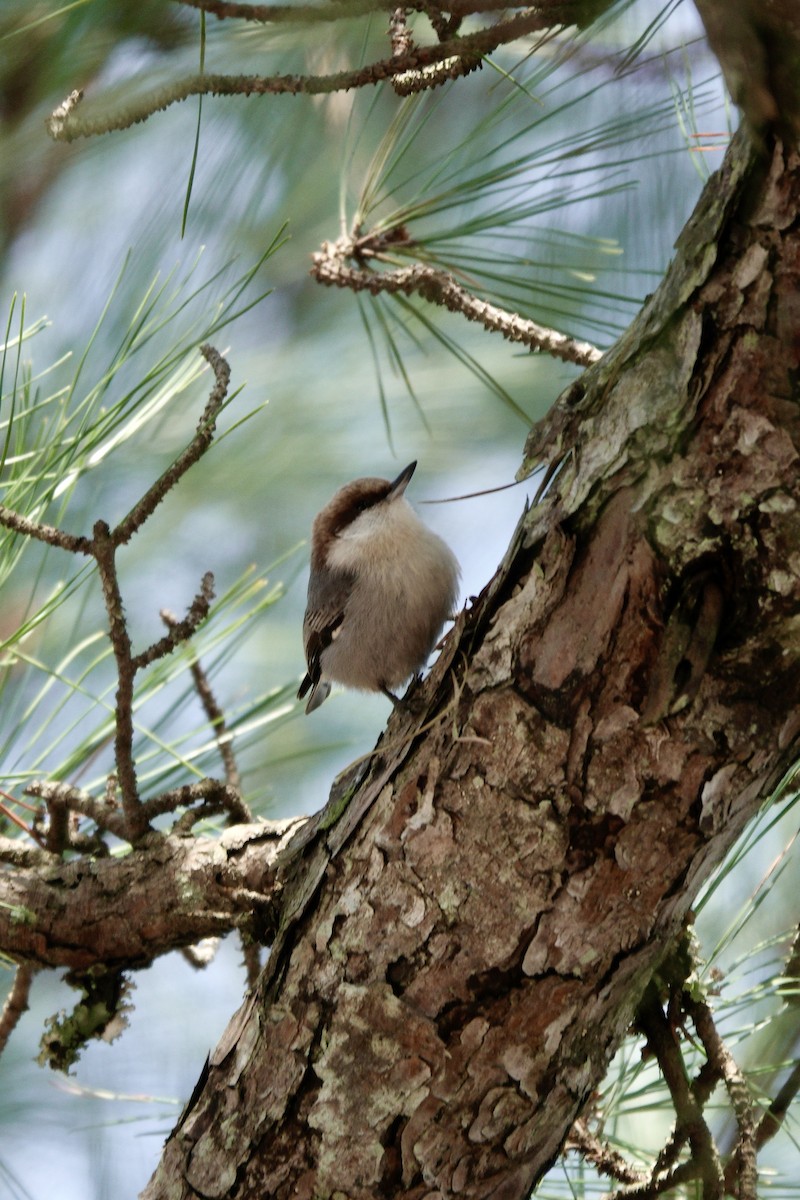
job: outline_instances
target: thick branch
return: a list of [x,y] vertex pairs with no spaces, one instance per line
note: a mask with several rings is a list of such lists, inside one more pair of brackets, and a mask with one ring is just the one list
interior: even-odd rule
[[264,940],[275,923],[275,863],[280,850],[305,819],[299,818],[234,827],[215,838],[193,838],[149,833],[125,858],[90,858],[61,862],[18,864],[14,870],[0,870],[0,946],[16,960],[37,967],[63,967],[83,971],[93,966],[126,969],[146,965],[159,955],[233,929],[247,930],[259,940]]

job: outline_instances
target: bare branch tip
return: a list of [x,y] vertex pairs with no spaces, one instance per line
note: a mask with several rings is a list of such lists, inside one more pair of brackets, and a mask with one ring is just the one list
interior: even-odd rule
[[12,986],[5,1001],[0,1018],[0,1053],[4,1050],[8,1040],[20,1019],[29,1007],[29,996],[31,986],[36,970],[33,966],[25,964],[17,966]]
[[62,103],[55,108],[45,123],[48,131],[55,140],[72,140],[67,130],[68,119],[85,95],[82,89],[74,89]]

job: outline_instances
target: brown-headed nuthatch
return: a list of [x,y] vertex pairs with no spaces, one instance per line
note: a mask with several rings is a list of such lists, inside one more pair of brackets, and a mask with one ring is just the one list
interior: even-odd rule
[[307,672],[297,694],[300,699],[311,689],[305,713],[313,712],[328,697],[332,680],[351,688],[385,693],[396,706],[399,702],[391,691],[423,667],[445,621],[453,614],[458,592],[459,565],[446,543],[421,522],[403,495],[417,465],[412,461],[393,482],[380,478],[360,478],[342,487],[316,517],[312,528],[311,569],[303,630]]

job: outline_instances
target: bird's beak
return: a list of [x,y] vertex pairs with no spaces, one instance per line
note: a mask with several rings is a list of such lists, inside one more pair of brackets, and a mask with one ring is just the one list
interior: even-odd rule
[[387,497],[387,501],[392,501],[402,496],[415,470],[417,464],[416,459],[406,467],[391,484]]

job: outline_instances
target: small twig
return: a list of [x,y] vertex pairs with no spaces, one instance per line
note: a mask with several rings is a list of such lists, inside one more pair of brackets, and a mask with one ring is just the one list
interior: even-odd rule
[[[249,809],[241,797],[241,779],[233,748],[231,736],[228,732],[224,714],[216,699],[207,676],[198,658],[194,657],[190,668],[197,692],[207,717],[212,727],[225,771],[226,790],[222,801],[228,811],[230,823],[250,823],[253,819]],[[167,610],[162,610],[161,617],[173,633],[180,626],[174,615]]]
[[72,535],[48,524],[34,521],[0,504],[0,524],[11,530],[45,543],[75,553],[90,555],[92,551],[91,541],[84,537]]
[[191,638],[208,615],[214,596],[214,573],[206,572],[203,576],[200,588],[187,612],[186,617],[181,620],[170,613],[166,617],[167,610],[162,610],[160,615],[169,629],[169,633],[133,658],[134,665],[136,670],[142,669],[153,662],[170,654],[177,646]]
[[464,14],[455,13],[452,6],[447,6],[451,13],[450,17],[445,18],[442,9],[438,4],[420,2],[420,8],[427,16],[440,42],[452,37],[456,34],[460,26]]
[[407,10],[403,7],[398,7],[393,9],[390,15],[389,30],[392,54],[395,58],[407,55],[413,47],[413,38],[407,23]]
[[[133,749],[133,701],[135,673],[173,650],[179,642],[187,640],[207,616],[213,596],[213,575],[205,574],[200,590],[183,621],[171,618],[167,635],[136,656],[133,652],[118,579],[115,555],[117,548],[130,540],[183,475],[203,455],[212,442],[216,419],[224,403],[230,378],[229,364],[212,346],[204,345],[200,350],[214,371],[215,381],[192,441],[112,532],[104,520],[95,522],[92,538],[78,537],[28,519],[0,505],[0,525],[63,549],[93,557],[98,567],[118,679],[115,704],[115,773],[108,778],[104,802],[64,783],[35,781],[26,788],[26,794],[43,799],[50,815],[45,848],[58,856],[68,847],[102,853],[106,849],[101,837],[81,835],[70,823],[70,812],[90,817],[99,830],[106,830],[133,843],[148,831],[150,818],[185,803],[202,805],[191,814],[193,822],[209,812],[224,808],[237,820],[248,821],[252,818],[239,793],[239,777],[222,716],[203,672],[194,673],[195,682],[215,731],[226,770],[226,785],[210,780],[160,796],[143,804],[140,799]],[[76,93],[62,109],[63,116],[73,109],[79,98]],[[122,814],[117,809],[115,799],[117,787],[121,796]]]
[[226,360],[210,345],[205,344],[199,348],[214,372],[216,380],[192,440],[171,465],[137,503],[128,515],[114,529],[112,537],[115,546],[127,543],[133,535],[144,523],[163,499],[192,465],[200,459],[212,443],[216,420],[222,407],[226,395],[230,377],[230,367]]
[[[237,800],[228,806],[230,819],[235,823],[250,823],[253,818],[248,808],[241,798],[241,779],[233,748],[231,735],[228,731],[223,712],[216,699],[207,676],[197,657],[194,657],[190,667],[195,687],[207,717],[212,727],[225,771],[225,779],[229,796],[237,796]],[[161,617],[172,631],[177,627],[176,617],[167,610],[162,610]]]
[[481,324],[489,331],[501,333],[507,339],[581,366],[588,366],[602,358],[602,352],[591,344],[574,339],[482,300],[460,285],[451,274],[441,269],[420,263],[404,268],[379,272],[345,266],[344,258],[364,256],[364,242],[370,254],[369,239],[343,238],[334,243],[324,242],[321,250],[314,254],[311,274],[321,283],[350,289],[357,292],[417,294],[429,301]]
[[567,1149],[575,1149],[584,1159],[592,1164],[599,1173],[625,1184],[644,1184],[649,1178],[648,1174],[630,1163],[618,1152],[591,1132],[585,1120],[579,1119],[574,1122],[565,1144]]
[[9,1038],[25,1011],[27,1011],[31,985],[36,971],[34,967],[26,964],[16,966],[14,981],[5,1001],[0,1018],[0,1054],[4,1050]]

